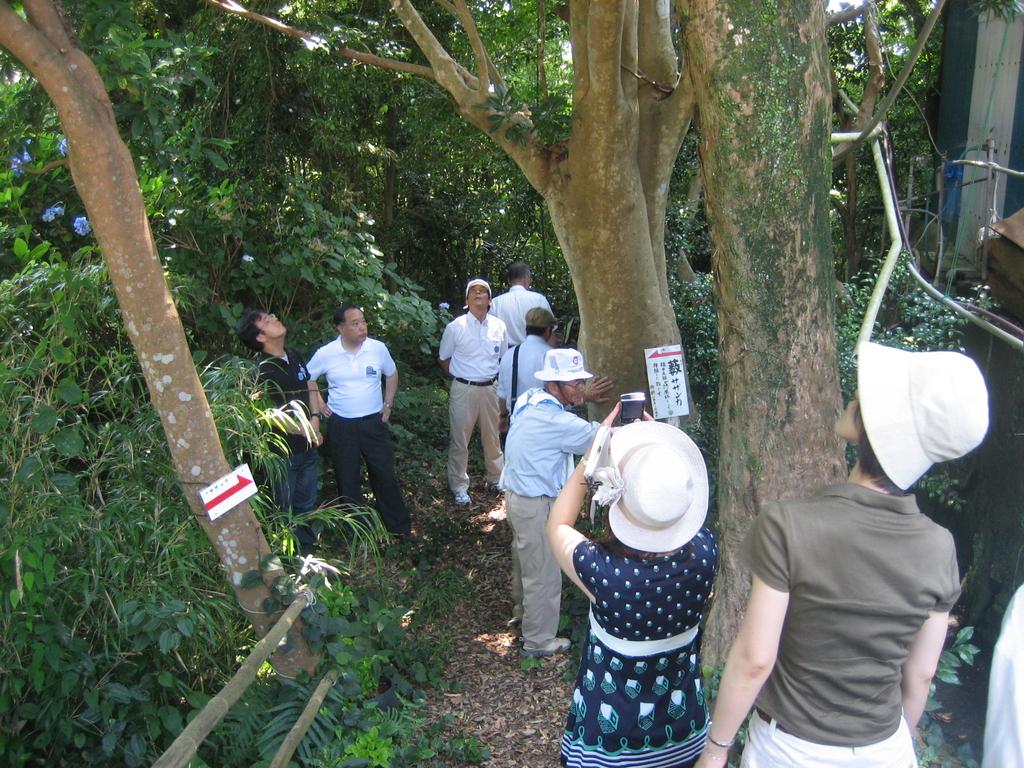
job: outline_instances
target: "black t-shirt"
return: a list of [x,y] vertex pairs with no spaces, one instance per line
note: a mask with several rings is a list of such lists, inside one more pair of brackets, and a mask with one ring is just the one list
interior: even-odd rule
[[[266,382],[268,395],[275,406],[281,408],[290,402],[297,401],[303,405],[306,417],[310,416],[309,385],[310,376],[303,357],[293,348],[285,347],[285,357],[264,356],[259,363],[259,377],[261,382]],[[310,446],[309,442],[303,435],[286,433],[285,437],[291,453],[295,453],[307,450]]]

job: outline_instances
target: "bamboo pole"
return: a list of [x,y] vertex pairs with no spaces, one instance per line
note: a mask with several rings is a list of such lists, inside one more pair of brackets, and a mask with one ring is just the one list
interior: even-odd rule
[[332,669],[325,674],[297,720],[283,741],[271,762],[269,768],[285,768],[301,741],[312,724],[319,710],[320,706],[338,677],[338,669]]
[[254,680],[260,667],[274,652],[308,602],[305,594],[299,594],[270,630],[255,646],[245,661],[234,675],[215,697],[209,701],[153,765],[152,768],[183,768],[195,754],[199,746]]

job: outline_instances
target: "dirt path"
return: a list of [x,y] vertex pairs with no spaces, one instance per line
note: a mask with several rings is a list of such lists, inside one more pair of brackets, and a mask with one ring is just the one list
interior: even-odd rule
[[[464,571],[469,585],[465,599],[457,600],[445,620],[444,634],[455,639],[443,676],[454,685],[454,692],[435,691],[428,696],[427,713],[432,721],[450,715],[457,730],[476,737],[492,754],[484,764],[493,768],[539,768],[558,765],[559,744],[572,689],[570,680],[575,674],[575,662],[571,655],[522,663],[517,634],[505,625],[511,614],[509,583],[511,533],[506,521],[501,497],[478,488],[471,491],[474,502],[468,509],[436,504],[434,514],[461,516],[460,524],[471,536],[449,548],[445,564]],[[468,516],[468,531],[463,523]]]

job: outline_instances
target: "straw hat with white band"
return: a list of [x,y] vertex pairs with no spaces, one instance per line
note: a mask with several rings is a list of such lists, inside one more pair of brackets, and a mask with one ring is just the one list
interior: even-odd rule
[[661,422],[646,421],[629,424],[615,430],[605,451],[597,458],[599,465],[591,477],[599,484],[594,500],[609,508],[608,519],[612,532],[627,547],[646,552],[670,552],[682,547],[701,529],[706,518],[709,492],[706,468],[699,448],[684,432]]

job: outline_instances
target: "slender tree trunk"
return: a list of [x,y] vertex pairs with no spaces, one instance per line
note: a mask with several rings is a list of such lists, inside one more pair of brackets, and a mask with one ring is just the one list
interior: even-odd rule
[[[28,23],[15,15],[7,3],[0,3],[0,43],[37,77],[54,103],[68,140],[70,170],[101,248],[131,341],[136,350],[153,404],[160,416],[177,473],[192,512],[216,549],[238,599],[254,627],[262,636],[277,617],[264,611],[264,601],[271,593],[263,580],[253,587],[241,588],[243,573],[261,569],[261,560],[272,552],[250,507],[245,503],[212,523],[206,515],[197,492],[227,472],[229,468],[151,234],[133,160],[117,129],[112,106],[94,63],[74,44],[65,28],[56,2],[25,2]],[[296,626],[290,635],[291,642],[275,655],[275,667],[284,674],[293,675],[302,669],[312,671],[316,661]],[[279,570],[260,572],[267,583],[280,574]]]
[[689,59],[701,118],[700,154],[713,236],[721,367],[720,418],[721,448],[717,489],[721,558],[715,601],[705,636],[705,655],[710,663],[722,661],[741,619],[750,581],[736,563],[740,542],[763,501],[798,495],[841,476],[843,467],[840,443],[832,431],[840,405],[834,332],[834,290],[828,221],[830,100],[823,4],[790,0],[770,5],[734,0],[694,0],[687,34]]

